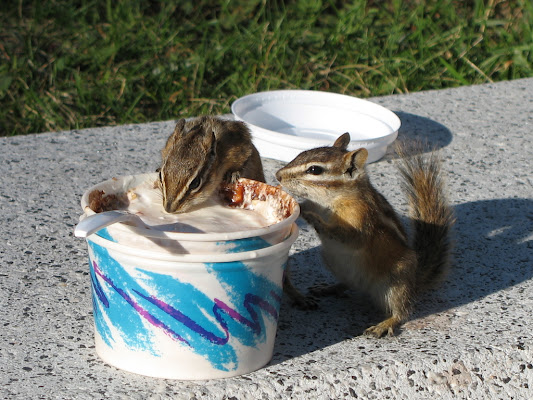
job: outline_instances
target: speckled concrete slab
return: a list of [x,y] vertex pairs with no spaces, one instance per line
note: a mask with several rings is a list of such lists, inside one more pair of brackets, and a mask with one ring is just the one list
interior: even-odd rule
[[[382,316],[363,296],[351,292],[347,298],[323,298],[317,311],[300,312],[284,300],[272,364],[250,375],[221,380],[190,382],[154,379],[123,372],[103,363],[94,352],[92,311],[86,245],[71,234],[80,214],[79,199],[86,187],[114,176],[154,171],[159,163],[159,152],[174,123],[167,122],[25,136],[0,139],[0,244],[0,397],[12,399],[173,398],[413,398],[531,398],[533,383],[533,174],[533,79],[371,99],[398,113],[403,123],[399,137],[422,138],[440,148],[452,203],[457,215],[454,271],[440,289],[422,297],[415,314],[397,337],[378,340],[359,336],[366,327]],[[315,233],[302,223],[301,235],[293,248],[293,281],[299,288],[334,279],[322,269]],[[376,186],[404,213],[406,203],[399,189],[392,153],[368,168]],[[269,180],[282,164],[272,160],[264,160]]]

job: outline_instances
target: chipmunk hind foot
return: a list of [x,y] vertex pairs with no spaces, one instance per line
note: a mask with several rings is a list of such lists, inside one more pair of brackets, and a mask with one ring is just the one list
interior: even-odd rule
[[378,324],[374,326],[368,328],[364,331],[364,335],[368,336],[372,336],[376,338],[381,338],[386,336],[389,337],[394,336],[395,332],[395,328],[396,328],[400,325],[401,321],[400,319],[394,316],[391,316]]
[[315,285],[309,287],[309,291],[312,295],[321,297],[330,296],[343,297],[347,297],[345,292],[348,288],[347,286],[341,283],[335,284],[331,284],[324,283]]
[[301,293],[292,283],[288,274],[285,274],[283,281],[283,290],[285,294],[289,297],[292,302],[293,306],[301,310],[310,310],[318,308],[318,303],[315,297],[308,295],[307,296]]

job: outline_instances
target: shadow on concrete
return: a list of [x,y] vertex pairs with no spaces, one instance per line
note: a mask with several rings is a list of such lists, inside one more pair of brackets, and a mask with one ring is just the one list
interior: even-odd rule
[[533,278],[533,200],[521,198],[506,199],[484,200],[461,204],[455,207],[457,221],[455,232],[454,268],[443,286],[440,297],[442,306],[435,305],[433,311],[440,311],[444,308],[459,306],[481,299],[489,295]]
[[[408,142],[422,143],[427,150],[438,150],[445,147],[452,142],[453,136],[450,130],[445,126],[435,121],[428,118],[400,111],[394,111],[401,121],[401,125],[398,136],[397,141],[410,143]],[[392,160],[397,158],[393,145],[388,147],[384,160]]]
[[453,135],[447,127],[435,121],[428,118],[400,111],[394,111],[400,119],[402,124],[399,131],[399,136],[407,137],[408,139],[426,142],[438,149],[447,146],[452,140]]
[[[455,242],[453,268],[447,280],[438,288],[421,296],[412,318],[420,318],[480,300],[490,295],[533,278],[533,200],[518,198],[479,201],[461,204],[455,207],[457,222],[455,229]],[[351,290],[346,297],[319,298],[319,310],[302,311],[290,306],[285,299],[279,323],[279,328],[272,363],[276,364],[362,334],[365,328],[383,319],[383,314],[361,294]],[[302,289],[325,281],[334,282],[334,278],[322,267],[319,246],[293,255],[293,283]]]

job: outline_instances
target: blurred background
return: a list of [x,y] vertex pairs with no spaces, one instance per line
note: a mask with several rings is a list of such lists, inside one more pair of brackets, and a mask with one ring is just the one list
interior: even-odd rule
[[60,0],[21,1],[4,0],[0,14],[0,136],[166,120],[205,114],[229,113],[231,103],[240,96],[260,91],[279,89],[313,89],[366,97],[500,81],[533,76],[533,2],[529,0],[456,0],[367,1],[303,0],[162,1]]

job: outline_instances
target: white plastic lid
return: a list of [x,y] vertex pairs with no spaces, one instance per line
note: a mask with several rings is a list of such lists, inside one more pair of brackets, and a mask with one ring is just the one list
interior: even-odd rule
[[349,132],[351,136],[350,150],[365,147],[369,152],[368,162],[373,162],[383,157],[388,146],[396,139],[401,122],[394,112],[374,103],[350,96],[326,92],[302,90],[282,90],[256,93],[239,98],[232,105],[231,109],[236,119],[246,122],[251,129],[254,143],[262,156],[288,162],[301,152],[312,148],[331,145],[342,133]]

